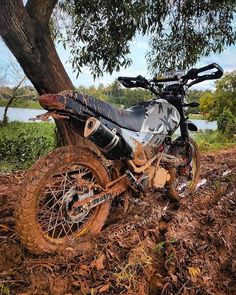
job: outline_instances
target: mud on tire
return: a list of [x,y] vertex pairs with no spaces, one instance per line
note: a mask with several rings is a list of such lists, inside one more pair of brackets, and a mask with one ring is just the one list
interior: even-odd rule
[[[192,146],[193,150],[192,160],[194,167],[193,176],[192,174],[192,179],[186,187],[186,191],[185,196],[187,196],[195,191],[197,185],[199,181],[200,173],[200,154],[198,146],[196,142],[191,138],[190,137],[190,142]],[[175,201],[177,201],[181,200],[181,196],[177,188],[177,184],[176,183],[172,183],[172,184],[168,186],[167,191],[169,198]],[[180,138],[177,138],[176,141],[180,140]]]
[[84,224],[81,230],[78,230],[70,235],[59,239],[49,236],[44,231],[39,222],[37,212],[42,194],[45,189],[48,182],[59,170],[67,165],[83,165],[87,167],[94,176],[98,184],[104,187],[109,181],[109,175],[100,158],[95,153],[90,150],[76,146],[69,146],[65,147],[59,148],[37,161],[28,172],[20,190],[18,198],[19,201],[16,207],[15,213],[16,225],[16,229],[22,243],[32,252],[37,254],[46,253],[61,252],[66,248],[79,243],[80,241],[80,237],[89,233],[96,234],[100,232],[105,222],[109,212],[110,206],[110,202],[107,202],[93,209],[94,210],[93,214],[89,215],[87,223]]

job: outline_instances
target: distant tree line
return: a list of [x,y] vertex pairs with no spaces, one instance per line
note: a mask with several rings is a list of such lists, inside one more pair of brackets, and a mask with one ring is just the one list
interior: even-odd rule
[[122,87],[120,83],[116,80],[111,84],[107,86],[100,84],[97,88],[93,86],[89,87],[79,86],[76,90],[83,93],[93,96],[102,100],[104,100],[118,107],[127,108],[137,104],[142,101],[152,99],[153,95],[150,91],[139,88],[133,89],[127,89]]
[[[35,91],[34,87],[30,86],[22,86],[17,89],[17,93],[16,94],[17,98],[28,99],[33,100],[37,100],[38,96],[37,92]],[[14,87],[12,88],[8,86],[0,86],[0,99],[5,100],[7,100],[6,101],[10,99],[12,94],[12,90]]]
[[[236,71],[233,71],[225,74],[222,79],[221,79],[216,82],[214,91],[208,90],[189,90],[187,93],[187,100],[190,102],[194,101],[199,102],[200,106],[197,108],[190,109],[189,112],[194,113],[202,113],[209,119],[216,120],[226,107],[235,117],[236,111]],[[82,86],[77,87],[76,90],[85,94],[90,95],[122,108],[128,108],[142,101],[152,99],[154,96],[150,91],[139,88],[133,89],[125,89],[116,79],[112,84],[106,85],[101,84],[97,87],[93,86],[86,87]],[[24,101],[37,101],[38,94],[32,86],[22,86],[17,89],[15,104],[24,107]],[[5,86],[0,86],[0,105],[10,99],[12,91],[12,88]]]

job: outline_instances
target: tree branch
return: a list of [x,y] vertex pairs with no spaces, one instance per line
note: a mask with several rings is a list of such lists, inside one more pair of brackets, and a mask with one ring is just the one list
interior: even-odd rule
[[6,125],[8,121],[7,113],[10,106],[13,101],[16,97],[16,93],[18,89],[21,85],[26,79],[27,78],[24,74],[24,76],[19,82],[16,87],[13,88],[11,97],[8,102],[5,108],[2,122],[3,122],[4,125]]
[[48,24],[50,18],[54,8],[57,2],[57,0],[28,0],[25,7],[27,12],[31,18],[35,19],[35,20],[41,24]]

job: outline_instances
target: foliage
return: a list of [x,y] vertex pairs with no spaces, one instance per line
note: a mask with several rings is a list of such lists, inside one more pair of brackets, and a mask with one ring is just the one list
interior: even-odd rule
[[10,293],[9,286],[8,288],[5,284],[1,284],[0,287],[1,295],[10,295]]
[[229,109],[231,113],[236,114],[236,71],[231,71],[233,72],[227,73],[221,79],[216,82],[216,88],[214,92],[209,92],[202,93],[202,96],[200,98],[200,110],[203,112],[208,114],[209,119],[217,119],[218,117],[223,111],[225,107]]
[[226,73],[223,77],[223,78],[217,81],[216,84],[216,89],[215,93],[216,97],[215,99],[216,103],[215,102],[216,108],[216,112],[217,116],[222,113],[224,108],[226,107],[234,114],[236,114],[236,71],[231,71],[233,72]]
[[116,81],[110,85],[109,84],[106,88],[104,85],[100,84],[98,88],[93,87],[95,86],[87,87],[87,88],[83,86],[78,87],[77,90],[81,92],[95,97],[106,101],[118,107],[122,107],[127,108],[137,104],[142,101],[147,100],[152,98],[152,96],[151,92],[139,88],[133,89],[126,89],[122,88],[120,82]]
[[216,105],[215,100],[215,96],[213,92],[207,91],[209,92],[206,92],[202,93],[202,95],[199,100],[200,104],[200,111],[206,114],[208,119],[214,119],[216,115],[216,111],[215,107]]
[[235,25],[233,19],[236,6],[236,2],[232,0],[215,1],[215,0],[206,1],[200,0],[188,0],[182,1],[165,2],[169,4],[166,10],[166,15],[162,18],[165,20],[164,25],[156,30],[155,34],[151,39],[151,49],[147,56],[149,64],[152,69],[160,68],[162,70],[179,68],[180,69],[185,69],[191,65],[195,64],[201,56],[209,56],[211,53],[222,52],[225,46],[229,46],[235,43],[236,37]]
[[[207,90],[201,90],[191,89],[187,91],[187,101],[190,102],[198,102],[200,105],[200,98],[204,95],[208,94],[211,91]],[[188,111],[188,113],[193,113],[195,114],[200,112],[200,107],[193,107],[195,108],[190,108]]]
[[236,118],[228,108],[224,108],[223,112],[220,115],[217,120],[217,122],[218,130],[228,138],[229,138],[235,135],[236,133]]
[[[69,20],[61,31],[59,39],[65,47],[69,47],[71,55],[70,59],[75,70],[79,73],[83,66],[89,67],[94,76],[102,76],[104,72],[119,71],[120,67],[128,67],[132,63],[129,56],[130,50],[130,43],[136,34],[146,35],[150,37],[150,45],[151,49],[147,55],[149,65],[155,72],[158,68],[162,72],[167,69],[179,68],[184,69],[194,64],[202,56],[207,56],[213,52],[222,52],[225,46],[229,46],[235,43],[236,39],[235,28],[233,22],[233,17],[236,7],[236,2],[231,0],[217,1],[213,0],[207,1],[192,0],[182,1],[156,1],[140,0],[136,1],[130,0],[111,1],[93,0],[89,1],[81,0],[60,0],[59,3],[63,17],[66,12],[69,16]],[[58,27],[63,27],[60,23],[62,18],[58,17]]]
[[219,149],[226,148],[234,146],[236,146],[236,137],[231,136],[231,138],[227,138],[225,135],[218,131],[215,131],[210,130],[200,133],[198,133],[194,138],[196,141],[199,147],[201,152],[214,151]]
[[0,125],[0,170],[4,170],[4,166],[11,170],[21,169],[25,169],[32,165],[39,157],[47,153],[52,150],[56,147],[55,125],[48,123],[27,123],[13,122],[4,127]]
[[160,254],[166,247],[168,245],[174,244],[176,241],[173,239],[174,240],[162,241],[155,246],[154,248],[154,252],[158,254]]

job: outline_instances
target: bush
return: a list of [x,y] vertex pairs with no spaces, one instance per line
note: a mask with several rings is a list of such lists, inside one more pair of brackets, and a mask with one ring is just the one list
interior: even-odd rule
[[235,133],[236,135],[236,120],[234,116],[231,111],[227,108],[224,108],[223,112],[220,115],[217,120],[217,126],[218,130],[228,138],[232,137]]
[[2,167],[0,168],[3,172],[7,166],[7,170],[11,170],[26,169],[30,167],[39,157],[47,153],[55,148],[56,144],[55,125],[48,123],[31,123],[11,122],[5,127],[0,125],[0,162]]

